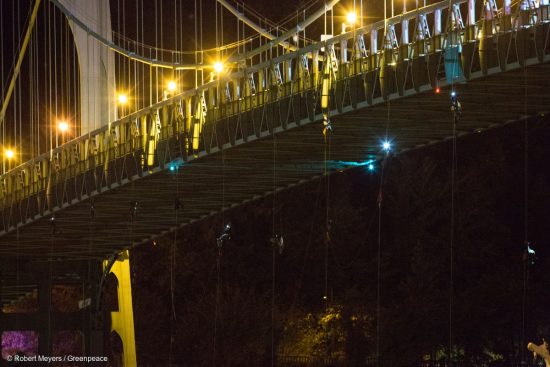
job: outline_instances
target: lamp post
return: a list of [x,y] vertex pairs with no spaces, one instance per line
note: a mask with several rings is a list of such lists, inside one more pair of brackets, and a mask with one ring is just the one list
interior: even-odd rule
[[[65,121],[61,120],[63,121],[59,121],[57,125],[57,131],[58,133],[61,132],[61,145],[63,145],[65,141],[65,134],[68,130],[69,128],[69,124]],[[56,146],[58,146],[57,137],[58,134],[56,134]]]
[[11,167],[11,162],[15,157],[15,151],[9,148],[7,148],[4,150],[3,159],[3,173],[6,173]]
[[[357,48],[356,43],[356,27],[355,27],[357,20],[357,16],[354,8],[354,11],[347,13],[346,18],[346,23],[342,23],[342,33],[345,33],[347,27],[350,27],[352,32],[352,47],[351,60],[353,64],[353,73],[355,73],[355,69],[356,49]],[[347,57],[343,61],[347,62]]]
[[178,87],[178,86],[176,82],[177,81],[171,80],[166,84],[166,88],[163,92],[163,99],[165,100],[173,96],[175,93]]
[[[126,111],[125,110],[125,106],[126,106],[128,102],[128,98],[126,94],[124,93],[119,93],[117,97],[117,103],[120,109],[120,116],[117,116],[117,119],[124,116]],[[117,107],[117,111],[118,113],[118,109]]]

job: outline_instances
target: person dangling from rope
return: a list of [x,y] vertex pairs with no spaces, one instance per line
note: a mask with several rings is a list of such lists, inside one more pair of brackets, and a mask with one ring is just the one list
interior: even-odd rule
[[529,241],[525,241],[525,247],[523,255],[523,259],[527,264],[528,265],[534,265],[534,264],[537,259],[535,250],[530,246],[532,245]]
[[451,91],[451,110],[453,113],[455,124],[461,118],[462,112],[462,106],[460,102],[459,102],[455,91]]
[[230,225],[229,223],[225,225],[221,235],[217,238],[218,255],[221,256],[222,251],[224,243],[227,241],[231,239],[231,223]]

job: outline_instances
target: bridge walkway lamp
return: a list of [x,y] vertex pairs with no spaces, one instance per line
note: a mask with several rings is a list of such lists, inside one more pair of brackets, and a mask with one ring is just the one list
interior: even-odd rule
[[[116,119],[120,118],[125,116],[126,112],[126,107],[128,103],[128,97],[126,93],[122,92],[121,92],[117,94],[117,114]],[[118,115],[118,112],[120,112],[120,115]]]
[[14,161],[15,157],[15,151],[11,148],[5,148],[3,152],[3,169],[2,173],[5,173],[11,169],[11,162]]

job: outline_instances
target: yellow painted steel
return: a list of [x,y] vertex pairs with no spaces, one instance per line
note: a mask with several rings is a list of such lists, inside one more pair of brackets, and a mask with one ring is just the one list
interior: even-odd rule
[[[115,331],[121,338],[123,346],[123,365],[126,367],[133,367],[137,366],[136,355],[133,311],[130,269],[129,251],[127,250],[122,253],[112,266],[111,271],[116,277],[118,281],[118,312],[111,312],[111,331]],[[103,265],[106,266],[106,260]]]

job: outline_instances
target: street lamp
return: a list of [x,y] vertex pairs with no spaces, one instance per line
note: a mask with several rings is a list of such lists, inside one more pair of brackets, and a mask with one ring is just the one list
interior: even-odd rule
[[173,96],[177,88],[177,84],[174,80],[170,80],[166,85],[166,89],[164,89],[163,94],[163,99],[165,100]]
[[176,82],[172,80],[170,81],[169,81],[167,85],[168,89],[168,91],[173,92],[176,90],[177,86]]
[[[125,113],[125,106],[126,106],[128,102],[128,98],[126,94],[124,93],[118,93],[117,98],[117,103],[120,107],[122,117]],[[118,112],[118,109],[117,110]],[[118,116],[117,117],[118,119]]]
[[127,95],[125,94],[119,94],[117,98],[118,103],[119,105],[123,105],[127,104],[128,100]]
[[[347,27],[350,27],[350,30],[353,32],[351,41],[352,43],[352,50],[351,55],[353,63],[352,68],[353,66],[353,72],[355,72],[355,68],[356,50],[357,46],[356,45],[356,27],[355,27],[357,20],[357,16],[355,11],[346,13],[346,22],[342,23],[342,33],[346,32]],[[342,40],[341,43],[342,50],[347,49],[347,40]],[[343,61],[347,63],[347,50],[344,55]]]
[[349,12],[346,16],[346,21],[348,25],[352,26],[356,23],[357,19],[357,16],[355,12]]
[[[62,136],[61,143],[62,145],[65,141],[65,134],[68,130],[69,129],[69,125],[66,121],[62,120],[59,120],[57,124],[57,129],[59,133],[60,131]],[[57,135],[56,138],[56,145],[58,145],[57,142]]]
[[67,122],[63,121],[59,121],[61,122],[58,122],[58,127],[61,132],[64,133],[68,130],[69,126]]
[[213,68],[214,66],[214,71],[218,74],[222,73],[224,69],[224,64],[220,61],[218,61],[214,63]]
[[[10,148],[6,148],[5,150],[4,148],[3,161],[3,173],[7,172],[6,171],[10,169],[11,164],[10,163],[15,157],[15,152],[14,150]],[[7,170],[6,169],[6,162],[7,164]]]

